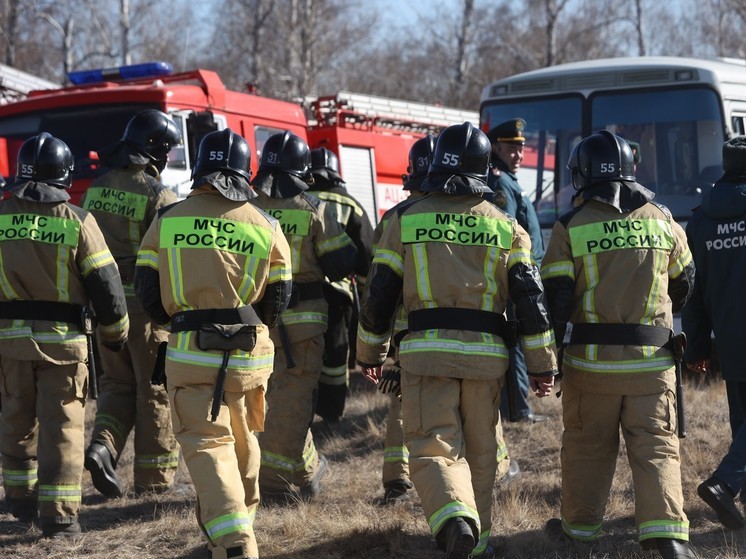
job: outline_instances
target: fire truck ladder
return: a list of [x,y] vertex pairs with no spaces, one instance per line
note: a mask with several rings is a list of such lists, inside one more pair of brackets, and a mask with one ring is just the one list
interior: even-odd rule
[[0,104],[6,104],[26,97],[29,92],[33,90],[58,89],[61,85],[38,77],[31,74],[0,63]]
[[341,91],[334,96],[321,97],[311,102],[311,113],[316,122],[310,122],[311,126],[335,125],[344,127],[365,128],[377,127],[422,133],[439,133],[444,127],[469,121],[478,126],[479,116],[477,112],[381,97]]

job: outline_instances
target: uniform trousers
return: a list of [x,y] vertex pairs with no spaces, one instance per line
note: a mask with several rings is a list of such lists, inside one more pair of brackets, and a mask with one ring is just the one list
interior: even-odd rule
[[268,407],[264,431],[260,437],[262,459],[260,481],[263,490],[284,490],[300,488],[308,484],[317,474],[319,467],[318,456],[310,429],[314,413],[314,397],[320,374],[323,350],[323,334],[321,333],[308,339],[292,344],[291,349],[295,367],[288,368],[285,347],[275,347],[274,371],[270,379],[267,400]]
[[402,397],[405,440],[410,452],[410,475],[419,496],[431,531],[436,537],[449,518],[464,517],[471,525],[479,542],[473,553],[477,555],[486,549],[491,528],[492,490],[495,482],[497,445],[496,434],[499,414],[501,379],[477,380],[418,375],[402,369]]
[[222,406],[215,422],[210,421],[214,384],[179,384],[177,367],[168,367],[169,395],[174,432],[179,443],[197,495],[197,516],[199,525],[207,539],[212,559],[227,559],[227,549],[241,548],[241,557],[258,557],[257,544],[253,529],[253,524],[259,501],[258,479],[260,462],[260,451],[255,431],[262,430],[265,410],[264,386],[242,392],[225,391]]
[[76,521],[81,502],[84,441],[84,411],[88,371],[84,363],[58,365],[43,361],[20,361],[0,355],[0,369],[2,408],[0,424],[4,487],[6,495],[11,501],[38,501],[40,521],[44,524],[70,524]]
[[142,313],[132,312],[130,316],[129,339],[121,352],[113,352],[99,343],[100,365],[103,371],[99,381],[100,389],[92,441],[102,443],[111,451],[116,463],[121,455],[130,432],[134,427],[134,480],[136,488],[146,490],[158,490],[167,488],[172,484],[178,463],[178,447],[172,429],[168,396],[164,387],[150,384],[159,343],[168,339],[168,332],[158,328]]
[[393,483],[400,482],[409,483],[409,452],[404,442],[404,434],[402,416],[402,401],[394,394],[390,394],[389,399],[389,406],[384,443],[384,452],[382,474],[383,487],[386,487]]
[[675,394],[671,388],[657,393],[645,395],[623,395],[590,393],[575,385],[566,375],[563,385],[563,416],[564,428],[561,453],[562,493],[561,513],[564,531],[576,540],[591,541],[599,536],[616,464],[620,440],[620,427],[626,443],[627,453],[633,479],[635,499],[635,517],[639,541],[652,538],[671,538],[688,540],[688,520],[684,511],[680,467],[679,439],[676,434],[677,423]]

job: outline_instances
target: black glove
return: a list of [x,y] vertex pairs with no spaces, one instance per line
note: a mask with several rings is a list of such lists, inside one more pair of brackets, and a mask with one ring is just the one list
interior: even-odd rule
[[119,352],[123,349],[126,342],[126,340],[122,341],[116,342],[112,342],[102,341],[102,344],[108,349],[114,352]]
[[383,394],[394,394],[397,398],[401,399],[401,375],[400,368],[394,367],[385,369],[378,383],[377,388]]

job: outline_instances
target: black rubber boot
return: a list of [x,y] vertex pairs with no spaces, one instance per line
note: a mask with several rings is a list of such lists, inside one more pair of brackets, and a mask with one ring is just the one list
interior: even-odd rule
[[103,495],[110,498],[119,498],[123,496],[123,491],[115,471],[115,467],[113,458],[108,448],[103,444],[94,442],[86,449],[84,464],[85,469],[89,471],[91,475],[93,485]]

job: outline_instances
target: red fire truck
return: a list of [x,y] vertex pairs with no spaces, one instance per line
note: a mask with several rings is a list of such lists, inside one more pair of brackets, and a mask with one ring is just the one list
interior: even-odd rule
[[255,173],[263,144],[269,136],[283,130],[289,130],[307,140],[311,147],[327,147],[339,156],[341,173],[347,182],[350,191],[363,205],[371,218],[377,220],[382,213],[401,199],[401,175],[406,171],[408,151],[413,142],[427,132],[437,133],[445,126],[467,120],[478,124],[478,113],[344,92],[298,104],[264,97],[252,93],[228,90],[215,72],[203,69],[173,74],[166,63],[148,63],[114,69],[77,72],[70,75],[71,87],[31,91],[26,98],[0,107],[0,174],[7,178],[15,175],[15,158],[21,143],[27,138],[44,131],[65,140],[76,158],[72,199],[76,203],[89,183],[101,170],[96,157],[97,150],[118,140],[130,118],[142,109],[153,108],[169,113],[183,132],[184,143],[172,150],[161,179],[180,196],[187,196],[191,183],[191,169],[200,139],[209,131],[229,127],[244,136],[256,152],[251,164]]

